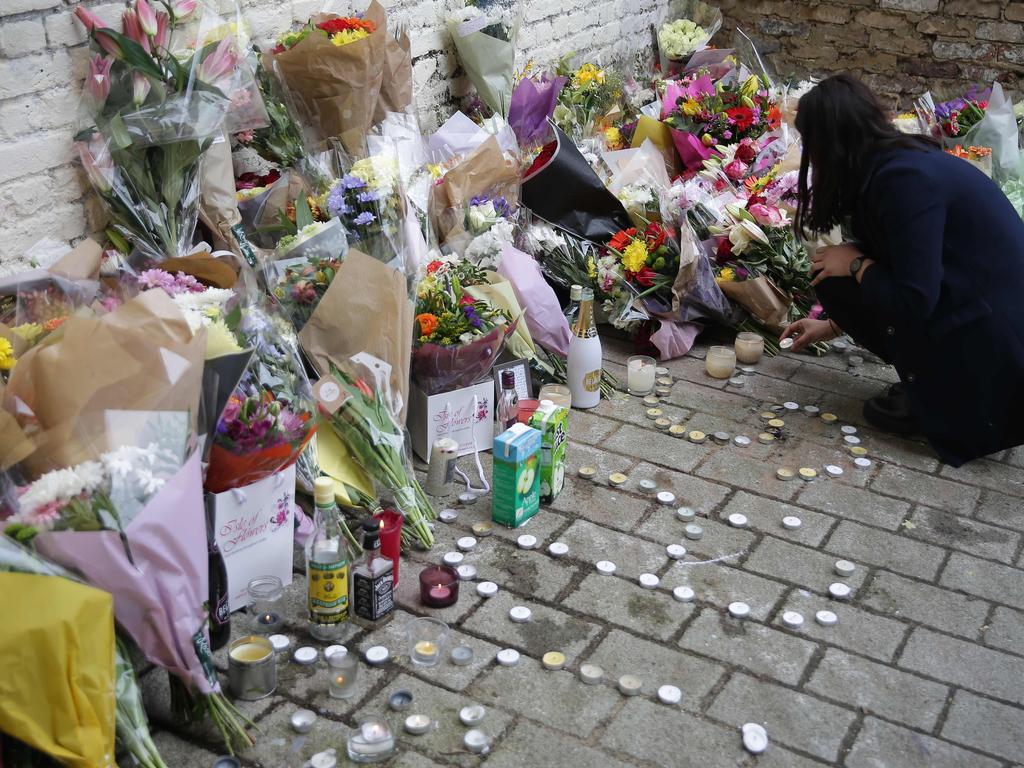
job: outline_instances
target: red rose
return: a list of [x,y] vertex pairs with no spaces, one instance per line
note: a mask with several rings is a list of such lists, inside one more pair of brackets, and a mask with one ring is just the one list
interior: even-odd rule
[[745,163],[750,163],[756,158],[756,146],[751,142],[745,140],[740,143],[736,150],[735,157]]
[[524,176],[524,178],[527,178],[547,165],[553,156],[557,147],[557,142],[551,142],[545,145],[531,165]]
[[733,260],[732,245],[728,238],[723,238],[718,244],[716,248],[716,261],[718,265],[723,265]]
[[444,263],[440,260],[435,260],[430,262],[427,266],[426,270],[428,274],[432,274],[438,270]]

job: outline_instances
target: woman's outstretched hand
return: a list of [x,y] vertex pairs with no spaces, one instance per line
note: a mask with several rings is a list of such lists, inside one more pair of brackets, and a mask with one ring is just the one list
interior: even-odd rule
[[811,286],[816,285],[828,277],[851,277],[850,264],[856,258],[864,258],[863,254],[854,246],[847,244],[821,247],[811,254],[811,274],[817,273],[812,281]]
[[836,338],[838,334],[834,331],[831,323],[827,320],[804,318],[790,324],[781,335],[780,340],[795,336],[792,351],[798,352],[815,343],[829,341]]

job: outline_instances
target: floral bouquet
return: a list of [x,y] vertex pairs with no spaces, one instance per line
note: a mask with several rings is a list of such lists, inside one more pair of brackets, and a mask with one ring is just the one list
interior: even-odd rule
[[297,461],[313,437],[316,427],[314,403],[292,327],[279,313],[259,305],[249,305],[230,313],[232,329],[242,343],[253,350],[251,362],[228,399],[213,432],[204,487],[207,491],[218,493],[257,482],[290,466]]
[[471,199],[467,210],[464,224],[466,234],[471,238],[464,249],[463,257],[480,268],[495,270],[500,264],[504,245],[513,243],[515,234],[514,230],[515,210],[503,196],[479,195]]
[[548,120],[553,116],[562,89],[569,81],[568,77],[561,75],[554,75],[546,71],[531,75],[526,72],[517,82],[512,92],[508,117],[508,122],[514,131],[520,147],[526,148],[545,143],[549,139],[550,131]]
[[710,40],[722,25],[722,15],[720,10],[699,0],[670,0],[657,33],[657,44],[661,76],[666,79],[677,76],[684,71],[687,62],[694,53],[705,48]]
[[328,14],[317,14],[298,29],[283,33],[264,62],[279,77],[296,106],[298,123],[307,131],[307,145],[324,150],[331,138],[338,138],[350,154],[363,154],[366,134],[373,124],[384,81],[388,44],[394,42],[388,35],[385,9],[374,0],[363,15],[344,17]]
[[265,114],[252,95],[251,75],[241,63],[240,25],[221,25],[219,19],[204,17],[191,47],[176,47],[175,33],[184,31],[184,24],[198,4],[193,0],[165,4],[166,11],[155,11],[146,0],[137,0],[122,16],[122,33],[114,30],[81,5],[74,13],[89,32],[95,51],[86,80],[85,103],[92,122],[75,136],[77,151],[89,180],[102,199],[116,230],[148,259],[156,261],[189,253],[198,214],[200,161],[214,139],[228,123],[234,131],[265,123]]
[[[115,633],[112,596],[82,584],[79,578],[5,536],[0,536],[0,583],[8,596],[6,644],[0,644],[0,658],[9,674],[9,693],[0,709],[0,730],[70,765],[110,765],[116,730],[117,744],[145,768],[166,768],[151,735],[138,684],[127,650]],[[37,609],[43,601],[57,609],[43,613]],[[34,643],[23,643],[23,638],[31,633]],[[112,690],[116,701],[109,701]]]
[[991,178],[992,174],[992,149],[985,147],[969,146],[965,148],[958,144],[951,149],[946,150],[947,153],[965,160],[969,162]]
[[503,347],[506,336],[514,332],[515,328],[507,314],[470,295],[466,289],[472,286],[488,284],[488,280],[483,271],[469,262],[435,260],[428,265],[426,277],[418,285],[412,363],[413,378],[428,395],[463,387],[479,380],[492,368]]
[[741,83],[713,82],[708,74],[699,74],[695,78],[677,83],[672,81],[666,86],[662,114],[664,122],[670,126],[677,151],[688,170],[696,169],[715,152],[715,146],[736,144],[745,139],[755,139],[780,126],[781,112],[771,92],[767,78],[751,75]]
[[329,258],[322,258],[314,256],[304,263],[287,267],[281,280],[274,288],[274,294],[291,317],[296,329],[301,329],[308,321],[334,280],[341,265],[341,260],[335,257]]
[[490,109],[504,117],[508,114],[514,80],[515,51],[522,10],[517,0],[456,0],[457,6],[447,16],[447,25],[461,63],[479,96]]
[[571,63],[576,54],[570,53],[560,59],[556,67],[556,74],[568,80],[565,87],[560,90],[553,118],[558,127],[578,142],[603,131],[611,126],[611,116],[618,106],[623,96],[624,81],[620,73],[614,70],[600,67],[588,61],[575,69]]
[[196,698],[198,708],[212,716],[228,744],[251,744],[243,721],[219,691],[204,627],[207,595],[207,550],[200,453],[195,450],[206,332],[202,327],[195,335],[173,301],[162,291],[147,291],[100,318],[70,317],[57,340],[28,351],[19,361],[4,393],[1,445],[17,447],[8,452],[5,467],[16,461],[8,476],[7,504],[20,527],[14,533],[31,539],[40,553],[65,567],[79,572],[89,583],[114,594],[116,619],[150,661],[174,673]]
[[427,550],[433,545],[433,535],[428,524],[436,517],[433,509],[417,480],[406,452],[406,432],[399,422],[395,400],[391,396],[390,367],[380,359],[367,354],[353,356],[344,370],[333,366],[328,381],[333,380],[340,390],[340,405],[331,412],[325,412],[326,421],[357,464],[370,475],[374,482],[388,491],[405,520],[402,530],[402,542],[407,545],[414,541]]
[[942,103],[936,104],[934,112],[938,122],[938,126],[943,136],[949,138],[960,138],[964,136],[984,118],[988,105],[988,99],[991,94],[991,88],[981,92],[978,86],[974,85],[963,95]]

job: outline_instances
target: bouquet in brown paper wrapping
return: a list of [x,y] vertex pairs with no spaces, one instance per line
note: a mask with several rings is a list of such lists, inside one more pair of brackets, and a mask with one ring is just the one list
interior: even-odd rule
[[400,423],[404,423],[407,400],[413,324],[413,308],[408,295],[407,278],[404,274],[357,250],[351,249],[343,261],[336,265],[329,284],[298,334],[300,346],[321,375],[329,373],[333,367],[342,367],[353,354],[365,351],[391,365],[391,388],[396,397]]
[[374,115],[374,125],[382,122],[389,112],[405,112],[413,105],[412,80],[411,45],[405,27],[401,27],[392,35],[386,36],[385,47],[384,74],[378,102]]
[[388,62],[388,37],[385,9],[374,0],[361,18],[318,14],[299,30],[282,35],[277,46],[267,58],[267,64],[283,82],[295,105],[299,122],[307,127],[309,145],[324,150],[330,138],[338,138],[350,154],[359,155],[363,153],[366,133],[374,123]]

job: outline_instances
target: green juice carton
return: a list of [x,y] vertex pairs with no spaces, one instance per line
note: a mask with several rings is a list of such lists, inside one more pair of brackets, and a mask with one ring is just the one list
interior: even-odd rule
[[541,432],[524,424],[517,423],[494,439],[493,447],[492,502],[492,521],[511,528],[519,527],[538,512],[540,500],[540,459],[542,436]]
[[530,426],[542,432],[540,474],[540,501],[549,505],[560,493],[564,485],[564,481],[567,445],[568,409],[545,400],[530,418]]

